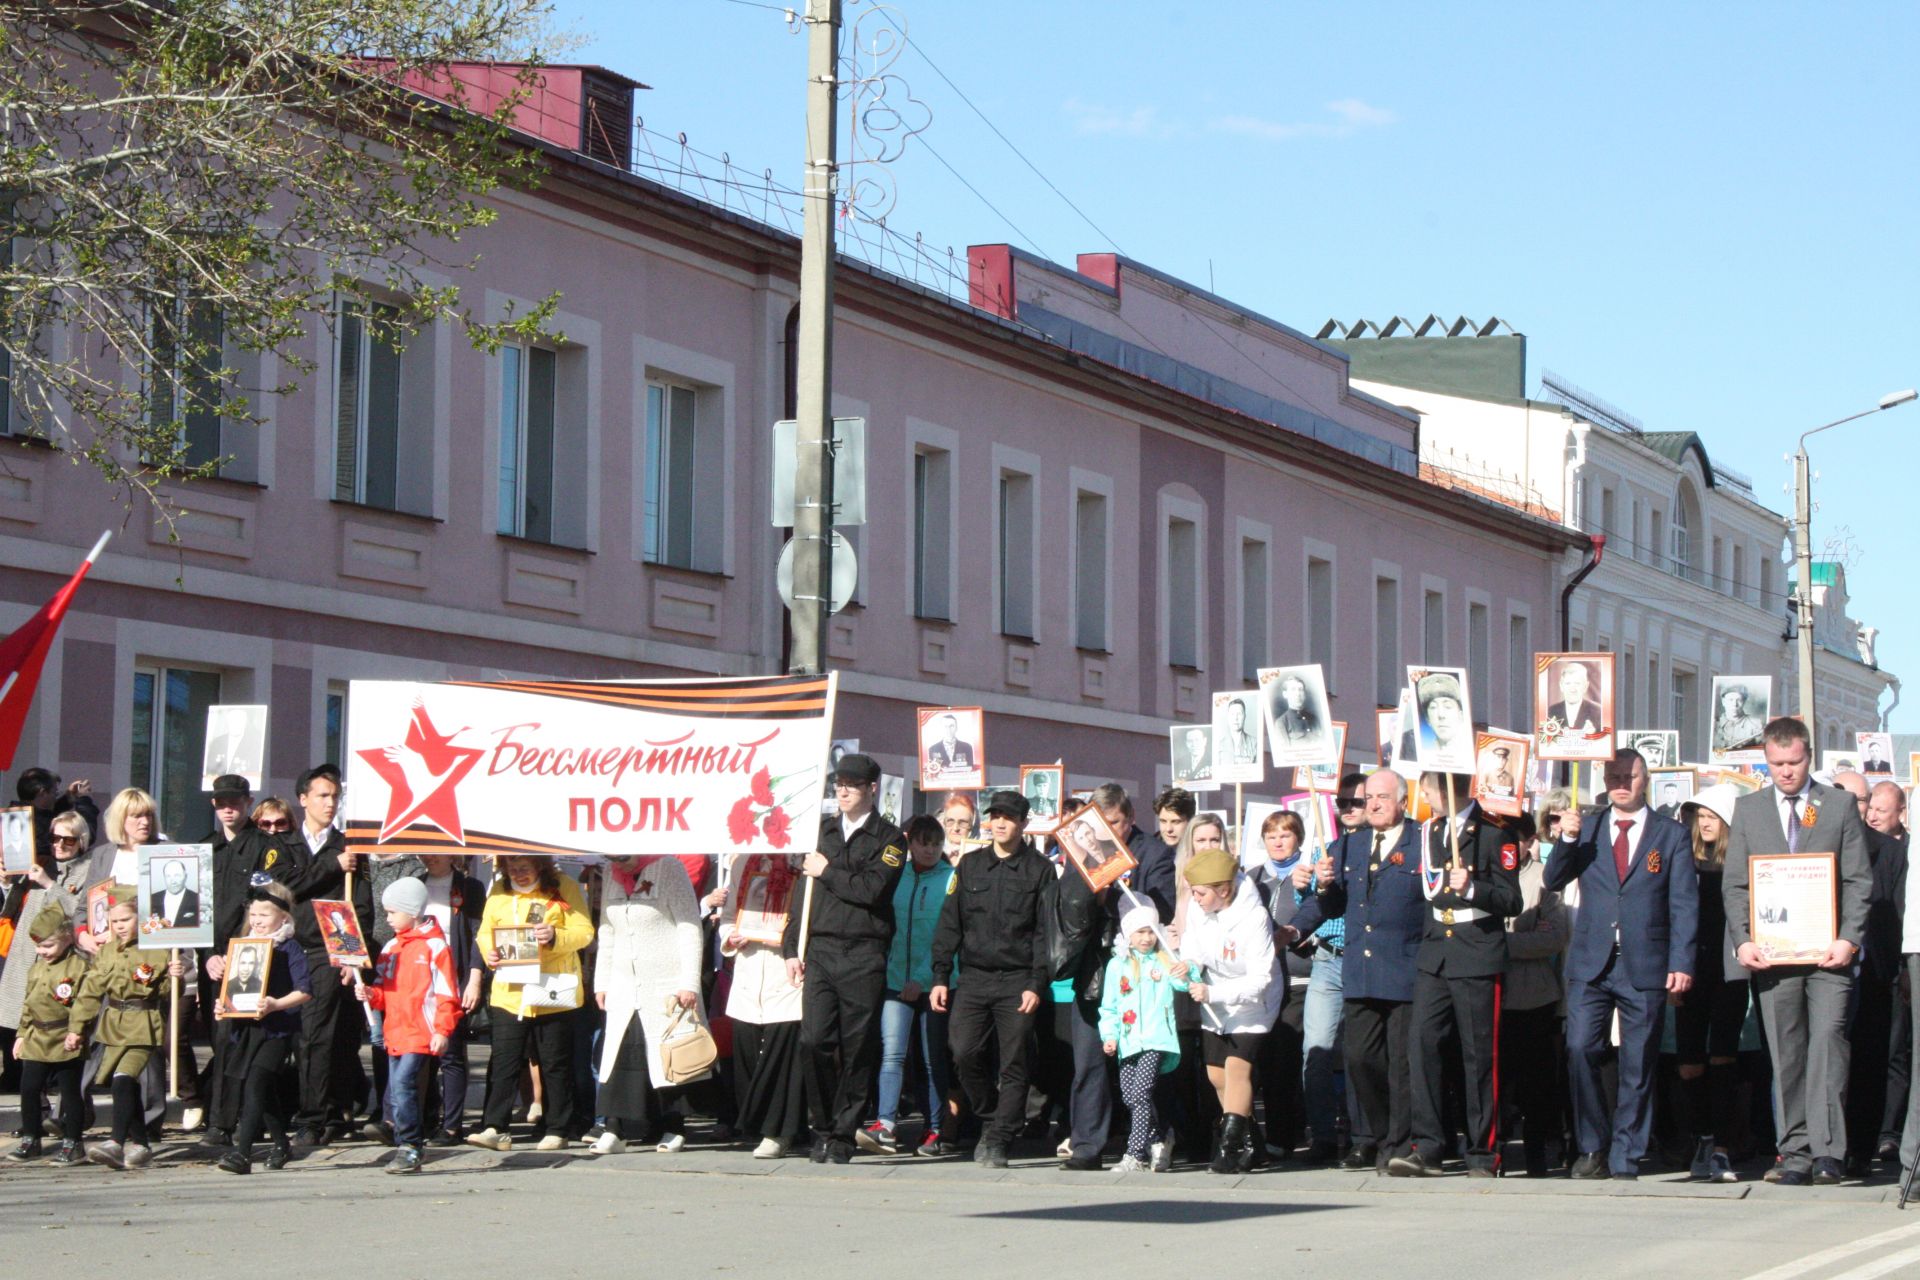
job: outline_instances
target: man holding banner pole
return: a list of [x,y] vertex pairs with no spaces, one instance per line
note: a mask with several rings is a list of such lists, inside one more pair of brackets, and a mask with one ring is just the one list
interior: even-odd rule
[[856,1134],[869,1112],[882,1044],[879,1026],[884,997],[887,955],[894,929],[893,896],[905,864],[905,838],[874,808],[882,770],[865,754],[848,754],[836,764],[833,781],[837,812],[823,822],[816,848],[801,864],[812,903],[803,945],[801,913],[791,913],[781,948],[792,983],[802,989],[801,1042],[813,1139],[810,1156],[814,1163],[850,1163]]

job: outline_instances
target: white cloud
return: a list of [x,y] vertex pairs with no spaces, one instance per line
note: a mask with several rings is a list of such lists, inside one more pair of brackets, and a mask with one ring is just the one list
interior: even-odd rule
[[1072,119],[1074,132],[1080,135],[1138,137],[1168,137],[1175,129],[1158,119],[1156,107],[1142,106],[1126,109],[1085,102],[1073,97],[1063,104],[1063,109]]
[[1333,119],[1312,121],[1275,121],[1247,115],[1226,115],[1209,120],[1210,130],[1268,141],[1281,142],[1304,138],[1344,138],[1363,130],[1389,126],[1397,121],[1397,115],[1389,109],[1376,107],[1356,97],[1327,102],[1324,109]]

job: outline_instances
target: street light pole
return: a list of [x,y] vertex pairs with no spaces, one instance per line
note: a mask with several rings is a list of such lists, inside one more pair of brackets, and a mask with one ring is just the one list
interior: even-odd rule
[[1920,394],[1913,388],[1884,395],[1875,407],[1848,416],[1804,433],[1794,458],[1795,484],[1794,547],[1798,580],[1797,605],[1798,627],[1798,699],[1800,716],[1814,742],[1819,741],[1815,734],[1814,673],[1815,653],[1810,521],[1811,513],[1811,473],[1806,441],[1813,435],[1915,400]]

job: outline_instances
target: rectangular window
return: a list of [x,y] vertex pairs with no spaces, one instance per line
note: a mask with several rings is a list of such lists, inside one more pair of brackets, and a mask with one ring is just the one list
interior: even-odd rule
[[1078,648],[1099,651],[1107,650],[1106,617],[1106,579],[1107,501],[1104,495],[1083,491],[1076,494],[1074,563],[1075,571],[1075,643]]
[[1406,675],[1401,657],[1399,626],[1399,583],[1392,578],[1380,577],[1376,579],[1375,619],[1376,700],[1381,706],[1397,707],[1401,689],[1406,683]]
[[[1488,700],[1482,714],[1492,720],[1490,673],[1490,623],[1488,606],[1477,602],[1468,602],[1468,668],[1470,697],[1476,696]],[[1510,716],[1510,723],[1523,723],[1522,717]]]
[[1168,612],[1168,663],[1176,667],[1197,668],[1199,664],[1199,561],[1198,530],[1195,522],[1172,516],[1167,525],[1167,580],[1165,596]]
[[1306,572],[1307,640],[1309,662],[1321,665],[1330,693],[1335,688],[1334,635],[1334,567],[1332,561],[1309,557]]
[[1636,498],[1630,505],[1631,527],[1629,533],[1629,551],[1632,558],[1644,561],[1647,557],[1642,543],[1641,518],[1641,503]]
[[140,667],[135,670],[132,718],[132,783],[152,794],[159,809],[159,830],[181,838],[196,835],[205,818],[205,803],[200,783],[208,709],[221,701],[221,677],[218,673],[165,667]]
[[1695,674],[1677,669],[1672,674],[1671,718],[1668,723],[1679,727],[1684,759],[1697,760],[1706,758],[1698,751],[1702,728],[1696,721]]
[[1618,728],[1630,728],[1639,725],[1636,693],[1637,667],[1635,649],[1631,644],[1623,648],[1622,656],[1617,668],[1619,680],[1617,718]]
[[1034,634],[1034,585],[1032,579],[1035,521],[1033,477],[1024,473],[1003,470],[999,480],[999,533],[1000,631],[1014,638],[1031,639]]
[[396,345],[398,310],[390,305],[359,300],[342,300],[336,322],[335,499],[398,510],[399,496],[401,363],[403,349]]
[[691,387],[650,380],[647,385],[647,423],[645,445],[644,535],[643,554],[646,561],[685,568],[694,568],[695,477],[698,450],[696,420],[698,393]]
[[1508,693],[1511,722],[1517,727],[1529,726],[1532,716],[1534,663],[1529,619],[1523,616],[1509,616],[1509,688]]
[[347,686],[342,682],[329,682],[325,705],[325,761],[345,767],[344,754],[347,730]]
[[157,430],[172,426],[186,466],[196,468],[216,464],[221,458],[221,385],[223,321],[219,308],[203,300],[175,299],[170,305],[153,310],[150,329],[151,359],[146,389],[149,426]]
[[914,614],[921,618],[949,620],[951,481],[950,477],[951,455],[945,450],[923,449],[915,453],[913,461],[913,534],[912,561]]
[[1241,667],[1242,679],[1256,681],[1258,668],[1266,663],[1269,649],[1268,623],[1269,571],[1269,550],[1266,542],[1243,537],[1240,556],[1242,625],[1241,632]]
[[1445,599],[1442,593],[1429,590],[1424,593],[1423,604],[1423,651],[1422,660],[1429,665],[1440,665],[1446,662],[1445,643]]
[[[1661,683],[1661,665],[1658,657],[1650,654],[1647,663],[1646,687],[1647,693],[1647,720],[1658,721],[1663,687]],[[1684,726],[1679,726],[1682,733],[1683,749],[1686,742]],[[1691,760],[1700,758],[1684,754],[1685,758]]]
[[1648,561],[1656,567],[1664,567],[1663,552],[1666,537],[1664,516],[1658,509],[1649,510]]
[[1602,490],[1601,501],[1601,531],[1611,536],[1616,532],[1616,521],[1617,517],[1614,491],[1610,488]]
[[1746,549],[1744,544],[1737,542],[1733,545],[1731,560],[1731,575],[1730,592],[1737,598],[1744,601],[1749,598],[1747,578]]
[[1774,596],[1774,562],[1770,555],[1762,555],[1759,564],[1760,607],[1770,609],[1775,608],[1777,603]]
[[501,380],[499,502],[499,532],[545,542],[553,541],[557,382],[557,353],[545,348],[505,347],[500,350]]

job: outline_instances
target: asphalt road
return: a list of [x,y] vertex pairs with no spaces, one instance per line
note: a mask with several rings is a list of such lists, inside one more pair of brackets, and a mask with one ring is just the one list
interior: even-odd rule
[[1920,1275],[1920,1208],[1896,1212],[1889,1184],[1788,1190],[1752,1181],[1720,1188],[1663,1177],[1627,1185],[1448,1177],[1415,1182],[1328,1171],[1277,1171],[1223,1179],[1198,1170],[1160,1175],[1066,1174],[1051,1160],[1018,1160],[1005,1172],[906,1156],[819,1167],[797,1158],[761,1163],[738,1151],[696,1147],[675,1155],[432,1151],[427,1172],[403,1180],[380,1171],[388,1151],[362,1144],[306,1153],[286,1170],[235,1177],[211,1168],[211,1152],[173,1143],[143,1172],[0,1165],[0,1231],[10,1263],[53,1275],[108,1265],[148,1280],[243,1272],[486,1277],[519,1265],[542,1274],[928,1277],[1307,1274],[1332,1280],[1534,1276],[1853,1280]]

